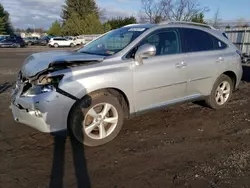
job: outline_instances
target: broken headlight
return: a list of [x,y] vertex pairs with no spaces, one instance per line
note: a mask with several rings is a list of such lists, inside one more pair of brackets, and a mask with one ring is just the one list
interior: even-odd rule
[[42,85],[41,92],[41,93],[45,93],[53,91],[55,89],[53,85],[44,85],[43,87]]
[[50,77],[46,75],[45,76],[41,76],[35,81],[34,85],[44,86],[47,85],[51,85],[55,87],[57,87],[59,83],[63,77],[63,75],[56,76],[52,77]]
[[63,75],[58,76],[51,77],[45,76],[41,76],[36,80],[32,83],[32,87],[31,87],[22,95],[26,96],[31,97],[44,93],[50,92],[56,89],[58,86],[60,82],[63,77]]

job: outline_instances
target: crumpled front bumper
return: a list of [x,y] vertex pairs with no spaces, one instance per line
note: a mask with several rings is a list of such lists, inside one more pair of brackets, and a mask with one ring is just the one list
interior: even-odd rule
[[55,91],[50,92],[31,97],[20,96],[20,92],[16,94],[12,94],[12,98],[11,107],[14,119],[18,122],[25,124],[42,132],[50,133],[62,131],[67,129],[67,123],[68,115],[72,106],[76,101]]

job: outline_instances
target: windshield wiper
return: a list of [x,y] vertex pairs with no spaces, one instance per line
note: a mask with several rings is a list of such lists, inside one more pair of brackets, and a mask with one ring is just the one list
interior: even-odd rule
[[86,51],[79,51],[80,53],[84,53],[93,55],[97,55],[106,56],[106,54],[100,54]]

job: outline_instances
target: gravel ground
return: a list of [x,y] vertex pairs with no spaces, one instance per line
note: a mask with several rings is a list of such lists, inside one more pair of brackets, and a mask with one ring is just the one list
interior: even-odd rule
[[[122,131],[118,137],[110,143],[100,147],[92,148],[84,147],[72,138],[54,137],[39,132],[24,125],[15,123],[9,108],[10,85],[15,80],[16,74],[25,58],[32,53],[50,49],[42,48],[8,49],[0,49],[0,182],[0,187],[7,188],[27,187],[38,188],[58,188],[62,187],[69,188],[77,187],[110,188],[197,188],[231,188],[243,188],[250,187],[250,111],[249,107],[250,83],[242,82],[239,90],[235,92],[231,101],[227,108],[216,111],[190,103],[146,114],[126,121]],[[248,67],[244,68],[244,78],[248,78]]]

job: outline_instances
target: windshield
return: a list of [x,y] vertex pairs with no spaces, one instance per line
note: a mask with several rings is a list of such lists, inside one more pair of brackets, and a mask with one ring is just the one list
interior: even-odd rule
[[110,32],[90,43],[84,47],[77,51],[79,51],[79,52],[92,54],[109,56],[114,54],[122,50],[139,36],[148,29],[146,28],[137,28],[125,27],[123,28],[117,29]]

